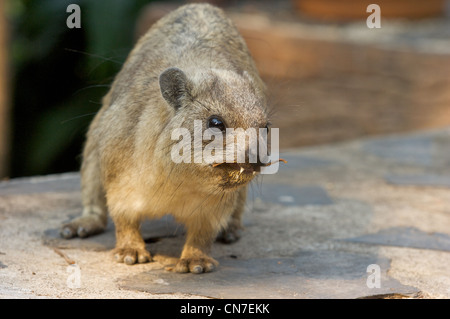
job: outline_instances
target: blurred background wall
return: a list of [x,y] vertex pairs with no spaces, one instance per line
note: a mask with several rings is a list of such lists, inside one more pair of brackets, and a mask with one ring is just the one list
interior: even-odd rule
[[[79,170],[80,154],[86,130],[95,113],[99,109],[102,96],[105,95],[115,75],[119,70],[135,40],[135,22],[141,8],[150,1],[143,0],[1,0],[5,7],[10,31],[9,55],[10,69],[10,92],[12,131],[10,137],[10,153],[9,170],[1,175],[12,177],[54,173]],[[66,25],[66,20],[70,14],[66,12],[67,6],[72,3],[81,5],[81,29],[69,29]],[[6,133],[0,125],[2,137]]]
[[[437,128],[450,125],[450,20],[447,10],[448,0],[419,1],[415,0],[339,0],[228,1],[216,0],[211,2],[224,8],[235,22],[246,40],[263,78],[267,82],[274,115],[274,127],[280,127],[281,148],[297,147],[347,140],[364,136]],[[186,1],[111,0],[0,0],[0,178],[55,173],[78,170],[85,133],[111,83],[137,38],[160,17]],[[381,5],[382,29],[368,29],[366,6],[370,1]],[[69,29],[66,25],[68,4],[79,4],[81,9],[81,29]]]

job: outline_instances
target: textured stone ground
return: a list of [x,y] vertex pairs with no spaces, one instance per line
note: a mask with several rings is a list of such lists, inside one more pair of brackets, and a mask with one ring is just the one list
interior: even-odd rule
[[[232,245],[214,244],[212,255],[222,263],[216,272],[199,275],[170,273],[164,268],[174,263],[183,245],[183,227],[174,223],[170,217],[144,224],[142,233],[156,261],[148,264],[130,266],[114,263],[110,251],[114,246],[114,226],[110,223],[106,232],[88,239],[62,240],[56,230],[62,222],[80,213],[79,175],[75,173],[12,180],[0,183],[0,298],[189,298],[193,297],[238,298],[366,298],[375,297],[450,298],[450,278],[448,268],[450,261],[450,129],[436,131],[369,139],[311,148],[294,149],[281,153],[289,164],[281,165],[278,174],[261,176],[252,184],[245,217],[246,228],[240,241]],[[373,269],[379,269],[379,287],[373,287],[377,274]],[[73,280],[78,275],[79,282]]]

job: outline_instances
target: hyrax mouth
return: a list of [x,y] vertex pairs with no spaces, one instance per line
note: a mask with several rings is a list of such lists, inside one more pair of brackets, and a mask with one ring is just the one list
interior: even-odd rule
[[254,175],[260,172],[262,166],[269,166],[279,162],[287,163],[287,161],[281,158],[280,159],[266,164],[260,162],[254,163],[235,163],[237,162],[231,163],[224,162],[222,163],[214,163],[210,165],[214,168],[220,166],[225,169],[238,170],[242,173],[244,172],[251,173]]
[[261,164],[243,163],[223,163],[219,166],[220,165],[212,166],[216,169],[222,171],[222,181],[221,186],[225,188],[232,188],[244,185],[251,181],[260,171]]
[[221,169],[223,173],[222,178],[224,182],[220,185],[226,188],[231,188],[243,185],[251,181],[257,174],[261,172],[261,167],[269,166],[275,163],[280,161],[287,164],[287,161],[281,158],[276,161],[270,162],[266,164],[260,162],[254,163],[215,163],[210,165],[216,169]]
[[261,165],[254,163],[256,164],[248,163],[225,163],[220,166],[220,167],[226,170],[232,171],[233,173],[237,172],[238,175],[243,175],[241,174],[248,175],[255,175],[260,172]]

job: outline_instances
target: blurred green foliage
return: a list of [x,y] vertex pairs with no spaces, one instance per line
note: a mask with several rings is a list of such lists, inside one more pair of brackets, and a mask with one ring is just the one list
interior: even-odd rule
[[[135,24],[140,10],[150,0],[7,0],[7,12],[11,25],[11,46],[12,72],[13,128],[11,177],[46,174],[78,170],[85,134],[89,124],[101,105],[101,101],[135,41]],[[81,9],[81,29],[69,29],[66,25],[66,19],[71,13],[66,12],[68,4],[78,4]]]

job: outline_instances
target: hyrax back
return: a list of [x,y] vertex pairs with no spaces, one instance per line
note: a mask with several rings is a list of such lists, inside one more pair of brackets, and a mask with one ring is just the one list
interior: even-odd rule
[[246,197],[247,185],[259,169],[260,164],[225,164],[218,166],[192,159],[190,163],[174,163],[170,150],[177,141],[172,139],[172,132],[179,128],[186,128],[193,134],[195,120],[204,128],[214,127],[225,132],[225,128],[265,128],[267,124],[265,89],[244,41],[235,27],[220,9],[206,4],[193,4],[181,7],[160,20],[142,37],[132,51],[105,98],[101,109],[93,120],[87,135],[81,171],[84,209],[82,215],[62,227],[61,234],[66,238],[77,236],[84,237],[103,231],[106,224],[108,210],[115,224],[117,244],[114,251],[117,261],[129,264],[147,262],[152,259],[139,232],[140,223],[143,218],[157,218],[170,213],[187,228],[187,239],[175,271],[200,273],[211,271],[218,263],[207,254],[219,231],[224,241],[231,242],[237,239]]

